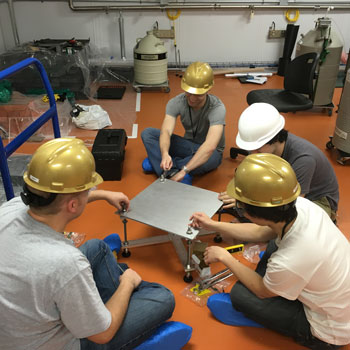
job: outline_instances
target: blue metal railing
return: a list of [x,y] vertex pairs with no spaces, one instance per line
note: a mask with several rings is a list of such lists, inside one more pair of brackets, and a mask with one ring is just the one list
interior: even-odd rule
[[9,200],[14,197],[14,193],[7,161],[8,157],[20,147],[25,142],[42,126],[50,119],[52,119],[53,130],[55,138],[60,137],[60,132],[56,104],[53,91],[46,72],[40,61],[34,58],[28,58],[10,67],[0,71],[0,80],[1,80],[17,72],[30,65],[35,65],[39,72],[48,96],[50,108],[5,146],[3,144],[1,136],[0,139],[0,169],[7,200]]

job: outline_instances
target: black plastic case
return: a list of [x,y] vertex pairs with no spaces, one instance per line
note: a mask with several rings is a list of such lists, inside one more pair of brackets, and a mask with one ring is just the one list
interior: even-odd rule
[[117,180],[121,180],[124,159],[125,157],[125,147],[127,143],[127,136],[124,129],[103,129],[98,131],[93,146],[92,151],[96,164],[96,170],[106,181]]

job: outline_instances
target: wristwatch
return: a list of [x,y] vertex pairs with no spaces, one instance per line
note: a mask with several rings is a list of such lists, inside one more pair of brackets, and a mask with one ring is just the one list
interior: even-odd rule
[[190,171],[186,166],[185,164],[182,169],[187,175]]

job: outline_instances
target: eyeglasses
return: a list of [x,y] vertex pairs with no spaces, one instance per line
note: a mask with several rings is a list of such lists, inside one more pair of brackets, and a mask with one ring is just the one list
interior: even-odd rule
[[236,200],[235,207],[237,213],[240,217],[244,217],[245,209],[246,208],[242,207],[240,202]]

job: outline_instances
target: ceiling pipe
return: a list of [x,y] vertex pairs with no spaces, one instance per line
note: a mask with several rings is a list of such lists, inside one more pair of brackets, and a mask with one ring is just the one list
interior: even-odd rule
[[13,0],[7,0],[8,5],[9,9],[9,13],[10,17],[11,25],[14,37],[15,45],[18,46],[20,45],[20,42],[18,33],[16,20],[14,10],[13,4]]
[[[207,9],[212,10],[247,9],[251,11],[254,11],[258,9],[297,9],[324,10],[328,10],[331,6],[333,10],[350,10],[350,5],[320,5],[312,4],[304,5],[306,4],[280,5],[258,5],[230,3],[180,3],[176,2],[165,5],[142,5],[138,2],[135,2],[139,5],[120,5],[116,6],[112,5],[94,6],[78,6],[74,5],[74,0],[68,0],[70,9],[74,11],[103,11],[107,13],[111,11],[133,11],[156,10],[205,10]],[[113,3],[116,1],[107,1]]]
[[120,40],[121,58],[124,62],[126,59],[125,46],[125,42],[124,25],[124,19],[122,13],[122,11],[120,11],[119,16],[119,26]]

